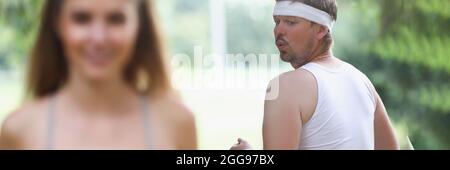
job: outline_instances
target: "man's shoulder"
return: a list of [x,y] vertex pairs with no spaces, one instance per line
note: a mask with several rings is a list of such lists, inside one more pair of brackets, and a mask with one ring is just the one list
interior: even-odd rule
[[[317,82],[315,78],[312,73],[304,69],[298,69],[283,73],[275,78],[271,80],[265,93],[274,96],[285,95],[301,97],[308,97],[308,94],[314,94],[317,90]],[[294,95],[296,94],[303,94],[301,95]]]
[[348,68],[354,73],[358,74],[359,76],[363,77],[363,78],[368,80],[368,78],[366,74],[360,69],[354,65],[350,63],[343,61],[342,61],[347,67]]
[[273,83],[277,83],[282,87],[294,88],[296,89],[300,87],[315,85],[317,84],[316,80],[313,74],[307,70],[305,69],[300,68],[295,70],[283,73],[271,80],[271,84]]

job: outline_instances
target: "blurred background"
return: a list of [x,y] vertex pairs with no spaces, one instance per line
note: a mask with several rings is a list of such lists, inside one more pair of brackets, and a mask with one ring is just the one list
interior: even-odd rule
[[[383,99],[395,127],[403,149],[450,149],[450,0],[337,0],[339,6],[338,19],[333,34],[335,42],[334,51],[336,56],[354,65],[365,73],[372,81]],[[271,79],[282,72],[291,70],[290,65],[260,54],[278,54],[274,44],[272,11],[275,0],[156,0],[159,22],[164,34],[168,48],[172,57],[182,53],[190,59],[195,55],[195,47],[200,48],[203,54],[256,54],[258,65],[252,65],[251,59],[242,61],[244,67],[238,67],[239,63],[228,63],[215,56],[215,66],[227,70],[233,70],[227,76],[234,77],[243,75],[244,79],[251,83],[250,74],[253,68],[259,70],[258,86],[232,86],[213,88],[202,86],[195,88],[185,86],[187,82],[178,80],[190,76],[200,68],[205,70],[202,75],[213,69],[208,66],[183,65],[172,61],[172,66],[176,79],[174,83],[179,89],[186,103],[196,114],[200,149],[229,149],[239,136],[246,139],[257,149],[262,149],[262,137],[261,133],[263,116],[264,88]],[[0,0],[0,121],[4,120],[7,115],[21,105],[24,94],[24,76],[29,50],[35,38],[42,0]],[[191,84],[209,79],[187,79]],[[272,64],[264,65],[265,61]]]

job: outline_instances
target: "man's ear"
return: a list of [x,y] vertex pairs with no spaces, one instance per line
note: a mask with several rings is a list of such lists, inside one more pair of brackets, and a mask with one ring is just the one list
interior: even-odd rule
[[324,26],[317,24],[316,23],[317,28],[316,26],[316,38],[319,40],[323,39],[329,32],[328,28]]

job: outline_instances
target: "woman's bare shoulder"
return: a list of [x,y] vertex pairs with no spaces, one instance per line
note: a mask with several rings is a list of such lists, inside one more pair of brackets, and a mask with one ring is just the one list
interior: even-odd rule
[[186,149],[197,149],[196,128],[196,123],[194,114],[184,103],[181,96],[176,92],[171,92],[159,96],[153,97],[152,106],[156,108],[159,116],[166,120],[175,137],[176,143],[176,147],[183,150]]
[[1,132],[2,138],[8,137],[9,138],[19,138],[24,135],[28,134],[32,131],[37,129],[37,125],[41,124],[45,119],[43,119],[45,115],[47,108],[48,98],[42,98],[31,101],[27,102],[14,111],[7,115],[5,119],[2,124]]
[[190,109],[185,105],[179,93],[175,92],[167,92],[167,93],[155,95],[150,96],[150,102],[151,106],[156,109],[158,113],[165,117],[172,119],[172,121],[181,122],[193,122],[194,120],[194,115]]

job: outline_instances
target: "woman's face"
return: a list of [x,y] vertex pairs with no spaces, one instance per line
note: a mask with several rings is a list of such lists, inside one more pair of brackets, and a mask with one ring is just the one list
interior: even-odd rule
[[65,0],[58,21],[58,33],[63,45],[65,55],[68,62],[70,71],[80,75],[85,78],[97,81],[106,81],[113,78],[122,78],[124,70],[134,52],[134,48],[137,37],[139,26],[138,4],[136,0]]

